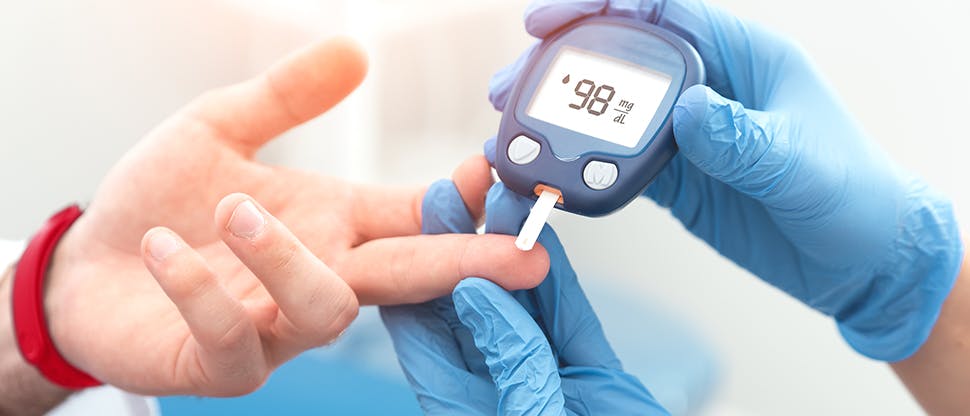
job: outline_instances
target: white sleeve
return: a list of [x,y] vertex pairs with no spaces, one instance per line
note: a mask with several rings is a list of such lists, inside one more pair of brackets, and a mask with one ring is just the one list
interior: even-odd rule
[[[67,416],[74,415],[87,415],[94,414],[126,416],[147,416],[159,414],[157,403],[154,398],[147,397],[131,394],[110,386],[104,386],[90,389],[74,395],[61,405],[53,410],[49,415]],[[2,273],[20,258],[25,247],[25,242],[19,241],[0,240],[0,279],[2,279]]]
[[25,243],[21,241],[16,241],[0,240],[0,279],[2,279],[3,274],[9,266],[16,262],[20,257],[25,247]]
[[100,415],[123,416],[156,416],[161,415],[155,398],[136,395],[128,393],[111,386],[102,386],[87,389],[77,394],[72,395],[68,400],[47,414],[50,416],[77,416]]

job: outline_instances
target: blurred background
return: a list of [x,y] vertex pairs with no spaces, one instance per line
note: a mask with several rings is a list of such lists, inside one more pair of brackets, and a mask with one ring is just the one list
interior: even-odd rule
[[[96,0],[48,0],[41,2],[0,1],[0,196],[0,238],[24,239],[51,213],[71,201],[89,201],[106,170],[131,146],[169,114],[205,90],[246,79],[295,48],[327,35],[348,34],[360,40],[371,54],[372,71],[360,90],[331,112],[283,136],[260,153],[261,160],[360,181],[421,184],[446,176],[465,156],[480,152],[482,141],[495,133],[500,117],[486,100],[488,78],[532,42],[520,23],[526,0],[174,0],[162,1]],[[621,358],[674,413],[719,415],[920,414],[918,407],[886,365],[860,357],[841,340],[833,323],[737,268],[683,230],[675,219],[646,199],[611,217],[593,220],[559,213],[553,220]],[[969,3],[946,0],[861,2],[818,1],[713,0],[737,14],[763,23],[797,38],[815,58],[862,124],[897,160],[954,198],[961,218],[970,218],[970,191],[963,185],[969,171],[962,159],[970,146],[964,126],[970,87],[964,80],[970,52],[958,39],[970,39]],[[370,308],[337,345],[303,355],[274,375],[267,387],[248,398],[229,400],[176,398],[159,401],[162,414],[203,414],[210,408],[257,414],[261,408],[316,414],[418,414],[418,407],[398,368],[375,312]]]

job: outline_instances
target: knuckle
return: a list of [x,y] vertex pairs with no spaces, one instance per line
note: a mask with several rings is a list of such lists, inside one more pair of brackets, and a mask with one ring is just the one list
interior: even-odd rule
[[269,265],[272,271],[287,272],[292,271],[298,255],[300,252],[296,242],[291,241],[287,241],[272,251]]
[[[339,285],[321,285],[315,290],[316,294],[311,302],[315,305],[304,309],[304,313],[295,314],[290,317],[291,329],[294,336],[303,340],[300,344],[309,348],[326,345],[335,341],[350,325],[357,318],[359,311],[359,303],[355,294],[346,284],[341,281]],[[319,313],[308,312],[315,310]]]
[[245,347],[249,340],[250,334],[245,321],[240,320],[234,324],[214,343],[214,347],[218,350],[223,351],[232,351],[239,350]]
[[343,333],[357,317],[359,313],[359,304],[357,298],[348,287],[342,286],[343,288],[336,296],[334,300],[334,308],[333,319],[329,321],[325,329],[321,333],[321,338],[320,340],[322,345],[330,344],[340,337]]

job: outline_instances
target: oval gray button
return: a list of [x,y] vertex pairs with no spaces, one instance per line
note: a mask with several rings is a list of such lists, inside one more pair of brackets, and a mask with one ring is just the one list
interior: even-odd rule
[[525,136],[520,135],[513,140],[510,144],[507,152],[509,160],[518,165],[524,165],[533,162],[538,156],[542,146],[537,142]]
[[587,186],[594,190],[604,190],[612,186],[616,181],[618,174],[618,169],[614,164],[605,162],[595,161],[590,161],[584,169],[583,178]]

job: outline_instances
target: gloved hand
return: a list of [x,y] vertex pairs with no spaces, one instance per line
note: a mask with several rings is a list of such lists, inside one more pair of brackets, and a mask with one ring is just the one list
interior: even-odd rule
[[[460,283],[451,297],[444,297],[423,304],[381,307],[381,315],[390,333],[401,364],[425,412],[431,415],[544,415],[551,414],[590,415],[667,415],[636,378],[624,372],[583,292],[554,232],[546,226],[539,240],[549,253],[551,263],[550,272],[542,284],[535,289],[510,293],[486,280],[471,278]],[[453,232],[473,233],[476,225],[451,181],[439,181],[428,190],[423,203],[423,232],[433,234]],[[488,194],[486,227],[489,232],[516,233],[528,212],[531,202],[514,194],[498,183]]]
[[[878,360],[901,361],[917,350],[927,338],[959,270],[964,252],[950,201],[895,165],[883,150],[869,140],[803,50],[792,41],[699,0],[608,1],[604,0],[537,0],[525,12],[526,29],[541,39],[569,22],[591,14],[638,18],[671,30],[694,45],[706,65],[710,87],[695,86],[684,92],[673,112],[673,127],[680,152],[644,194],[670,210],[685,227],[734,262],[821,312],[834,317],[843,336],[858,352]],[[493,78],[490,97],[495,107],[501,111],[530,51],[525,55]]]

